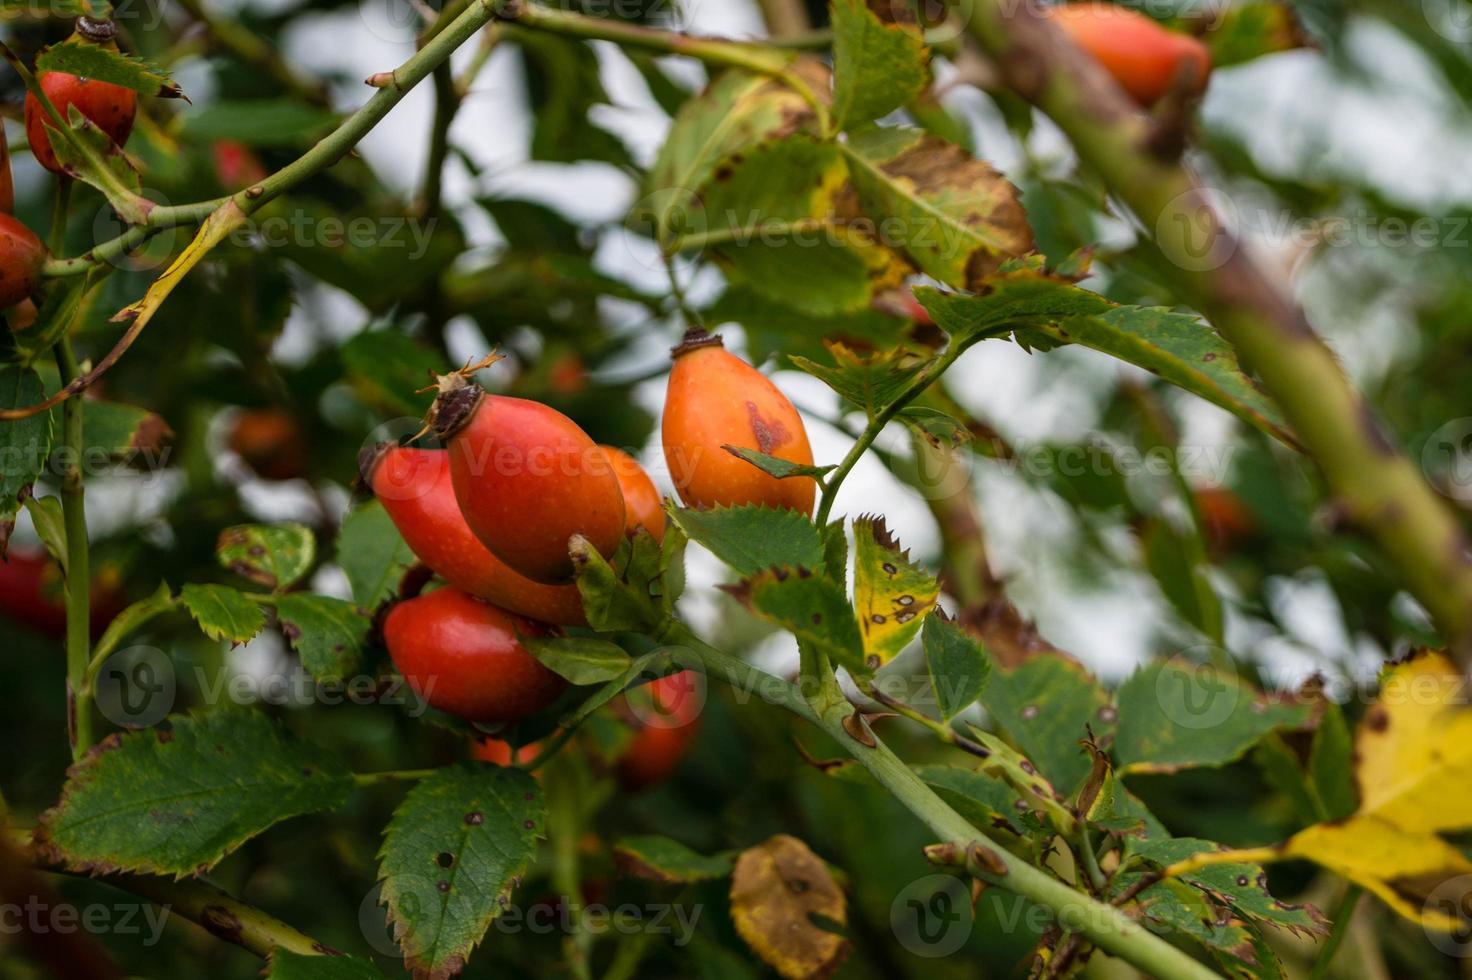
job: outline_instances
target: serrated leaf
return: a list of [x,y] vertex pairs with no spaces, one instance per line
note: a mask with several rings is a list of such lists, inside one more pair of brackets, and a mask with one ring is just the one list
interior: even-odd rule
[[756,616],[790,631],[799,642],[823,653],[852,671],[866,675],[872,671],[863,658],[863,643],[852,607],[843,587],[819,573],[803,567],[782,567],[770,569],[748,578],[736,586],[722,586]]
[[984,691],[990,674],[991,662],[981,644],[957,624],[940,616],[932,615],[924,622],[922,639],[930,681],[936,696],[937,707],[942,720],[948,721],[976,702]]
[[380,852],[381,901],[387,905],[395,939],[416,979],[443,980],[459,973],[533,858],[537,840],[545,834],[547,814],[540,787],[529,774],[513,768],[464,764],[440,770],[418,784],[394,812]]
[[731,874],[735,858],[734,851],[709,856],[697,853],[686,846],[669,838],[654,835],[621,838],[613,847],[614,862],[621,873],[663,884],[687,884],[718,879]]
[[804,357],[794,356],[789,358],[796,367],[820,379],[841,396],[866,413],[871,420],[903,393],[926,366],[925,361],[913,362],[913,357],[900,348],[863,355],[838,342],[828,342],[826,346],[835,363],[831,366],[819,364]]
[[[578,535],[570,541],[570,550],[576,570],[576,581],[590,627],[600,632],[623,631],[640,631],[653,626],[663,613],[662,604],[657,611],[650,595],[637,593],[623,578],[619,571],[611,564],[585,539]],[[632,553],[632,543],[625,539],[615,560],[626,568]]]
[[989,282],[984,296],[946,292],[930,287],[917,287],[913,293],[938,326],[956,341],[969,342],[979,337],[1003,335],[1016,329],[1040,326],[1075,316],[1100,315],[1115,305],[1098,294],[1077,287],[1071,281],[1031,269],[1024,269],[994,276]]
[[1081,744],[1091,729],[1098,740],[1113,732],[1115,713],[1108,694],[1093,676],[1078,663],[1057,654],[1039,654],[1010,669],[999,667],[992,671],[981,700],[997,726],[1065,793],[1072,793],[1090,772],[1092,762]]
[[1011,851],[1035,852],[1043,841],[1052,837],[1053,832],[1037,818],[1033,808],[1024,804],[1021,796],[1004,780],[977,770],[954,766],[926,764],[915,767],[916,773],[973,826],[984,829]]
[[850,171],[838,146],[798,135],[754,148],[720,168],[714,181],[702,189],[675,247],[682,250],[709,246],[731,281],[811,316],[830,317],[867,310],[875,296],[899,287],[912,270],[910,263],[876,237],[874,224],[860,214],[850,187]]
[[1209,665],[1175,659],[1145,666],[1124,682],[1116,693],[1118,721],[1114,749],[1123,773],[1168,772],[1199,766],[1221,766],[1240,758],[1264,735],[1281,728],[1300,728],[1312,721],[1311,705],[1270,699],[1228,671]]
[[1017,188],[991,166],[956,146],[921,130],[871,127],[850,137],[843,147],[863,210],[882,227],[885,243],[906,255],[924,273],[947,285],[979,292],[1003,262],[1032,251],[1036,245]]
[[1358,802],[1354,778],[1354,759],[1352,737],[1339,704],[1328,702],[1322,706],[1322,713],[1311,744],[1307,772],[1308,785],[1323,814],[1322,819],[1331,820],[1343,819],[1355,811]]
[[372,609],[393,595],[404,573],[418,561],[379,501],[370,500],[355,507],[345,518],[337,543],[336,561],[348,578],[354,600],[361,608]]
[[[1183,881],[1165,880],[1147,888],[1135,898],[1141,914],[1157,930],[1172,930],[1189,937],[1209,949],[1226,953],[1239,968],[1256,962],[1256,951],[1251,933],[1242,920],[1231,915],[1212,903],[1209,896]],[[1112,883],[1118,893],[1138,879],[1139,873],[1124,872]]]
[[217,559],[222,567],[249,580],[274,590],[284,589],[297,582],[311,569],[316,557],[316,539],[312,531],[304,525],[293,523],[274,525],[238,525],[221,531],[217,544]]
[[[1245,862],[1213,865],[1180,876],[1179,880],[1205,892],[1219,905],[1227,906],[1242,917],[1289,930],[1301,936],[1324,935],[1327,931],[1323,917],[1313,905],[1291,905],[1275,899],[1267,889],[1267,877],[1259,863]],[[1156,837],[1133,843],[1134,852],[1149,861],[1164,867],[1215,847],[1210,841],[1187,838]]]
[[82,114],[73,103],[65,108],[67,134],[62,133],[48,115],[43,117],[43,123],[53,150],[62,169],[68,176],[82,181],[101,191],[111,205],[126,222],[133,225],[146,223],[149,204],[140,197],[141,182],[139,174],[126,154],[103,130]]
[[283,819],[342,806],[353,786],[352,776],[338,760],[316,746],[300,742],[259,713],[233,710],[170,718],[171,726],[111,736],[71,768],[59,804],[41,816],[36,839],[49,855],[73,869],[100,872],[130,871],[183,876],[207,870],[243,843]]
[[[775,79],[733,70],[715,78],[703,93],[687,101],[674,120],[649,178],[649,194],[641,204],[642,216],[654,223],[656,239],[668,246],[688,232],[688,220],[699,217],[697,206],[703,190],[715,177],[718,169],[729,157],[765,142],[780,139],[794,132],[817,133],[815,114],[799,93]],[[792,56],[774,55],[775,64],[794,64],[799,72],[825,89],[827,85],[827,69],[812,59],[799,62]]]
[[108,47],[79,39],[74,35],[72,40],[46,48],[36,59],[36,72],[61,72],[123,87],[148,96],[178,98],[182,94],[166,70],[140,57],[128,55]]
[[854,520],[855,564],[854,601],[864,645],[865,659],[874,669],[887,664],[914,638],[935,606],[940,590],[939,581],[922,567],[912,562],[889,530],[883,517],[864,516]]
[[847,900],[825,864],[804,842],[787,835],[778,835],[741,853],[732,872],[731,915],[737,931],[759,958],[785,978],[821,977],[833,972],[846,953],[848,942],[842,935],[818,924],[814,917],[843,926],[847,920]]
[[708,549],[718,558],[741,574],[750,575],[777,566],[822,567],[824,555],[819,531],[807,517],[795,511],[750,505],[737,507],[720,507],[709,510],[669,508],[671,519],[692,541]]
[[370,621],[352,603],[333,597],[303,593],[280,596],[274,603],[281,630],[300,657],[303,668],[318,680],[340,681],[354,674],[361,666]]
[[633,662],[629,654],[616,644],[606,640],[588,637],[555,637],[551,638],[522,636],[521,644],[546,667],[576,685],[588,685],[601,683],[623,676]]
[[1007,782],[1030,809],[1037,810],[1056,831],[1070,838],[1077,828],[1077,818],[1069,809],[1062,795],[1032,761],[996,736],[969,724],[971,736],[991,753],[980,767],[983,772]]
[[835,469],[836,465],[819,466],[798,464],[754,450],[725,444],[723,450],[755,466],[763,472],[777,479],[805,477],[821,480],[828,473]]
[[181,591],[180,600],[209,639],[239,644],[250,642],[266,625],[265,615],[261,607],[238,590],[218,585],[186,584]]
[[146,409],[119,403],[88,400],[83,403],[83,428],[89,451],[99,452],[112,459],[126,459],[139,454],[148,465],[160,465],[165,459],[160,453],[164,440],[172,436],[172,431],[162,418]]
[[384,980],[384,976],[372,962],[354,957],[342,955],[306,955],[292,952],[277,946],[270,952],[268,980]]
[[845,129],[875,120],[910,102],[924,90],[929,80],[929,55],[923,35],[916,23],[886,23],[873,13],[863,0],[832,0],[834,78],[833,121],[836,128]]
[[910,406],[901,410],[895,417],[935,448],[960,446],[971,442],[975,435],[963,423],[948,414],[932,408],[917,406]]
[[[0,524],[6,528],[0,535],[0,557],[5,553],[4,543],[23,499],[41,473],[51,450],[53,434],[51,412],[43,412],[26,419],[0,422],[0,459],[5,462],[0,468]],[[0,409],[14,409],[40,402],[46,395],[39,376],[34,370],[13,364],[0,365]]]

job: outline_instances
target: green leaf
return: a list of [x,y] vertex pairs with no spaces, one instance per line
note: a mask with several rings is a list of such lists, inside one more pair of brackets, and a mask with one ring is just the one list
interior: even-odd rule
[[[1326,934],[1325,920],[1313,905],[1289,905],[1275,899],[1267,890],[1265,873],[1258,863],[1225,863],[1205,867],[1181,875],[1179,879],[1206,893],[1220,905],[1224,905],[1245,918],[1283,928],[1303,937]],[[1135,853],[1155,864],[1166,867],[1200,853],[1220,849],[1220,845],[1205,840],[1169,837],[1148,839],[1134,845]],[[1148,889],[1142,895],[1142,900],[1150,893]]]
[[838,342],[829,342],[826,346],[834,362],[832,366],[819,364],[804,357],[794,356],[789,359],[795,366],[821,380],[841,396],[865,412],[871,421],[903,393],[927,366],[927,362],[914,360],[912,355],[902,349],[895,349],[863,355]]
[[1318,727],[1315,731],[1309,754],[1307,775],[1312,792],[1322,809],[1321,819],[1330,821],[1344,819],[1358,809],[1358,797],[1354,777],[1354,754],[1351,734],[1340,705],[1325,701]]
[[178,98],[183,95],[166,70],[142,58],[128,55],[101,45],[79,39],[74,35],[72,39],[45,49],[36,59],[36,73],[61,72],[124,87],[148,96]]
[[1000,778],[972,769],[947,765],[927,764],[915,767],[915,772],[973,826],[997,833],[999,842],[1013,851],[1030,841],[1025,850],[1034,850],[1053,833],[1036,816],[1032,808],[1025,805],[1015,789]]
[[175,600],[168,584],[164,581],[151,595],[128,606],[112,620],[96,644],[97,650],[115,650],[120,643],[145,623],[174,607]]
[[50,143],[60,165],[65,173],[98,189],[123,219],[130,225],[144,224],[147,218],[146,203],[140,196],[141,183],[139,174],[126,154],[103,130],[82,114],[75,104],[67,105],[65,113],[70,138],[59,131],[48,115],[44,115],[43,121]]
[[273,590],[282,590],[295,583],[310,571],[316,556],[316,540],[312,531],[304,525],[293,523],[274,525],[239,525],[222,530],[217,543],[217,557],[221,566],[234,573]]
[[281,820],[342,806],[353,786],[352,776],[339,761],[316,746],[300,742],[258,712],[233,710],[172,717],[170,727],[111,736],[72,767],[59,804],[41,816],[36,839],[51,857],[72,869],[101,873],[128,871],[185,876],[208,870],[236,848]]
[[757,574],[736,585],[723,587],[755,615],[793,633],[799,642],[828,655],[831,659],[857,673],[869,674],[871,670],[863,658],[863,646],[854,611],[842,586],[807,567],[779,567]]
[[[569,544],[576,569],[576,581],[590,627],[600,632],[627,631],[639,632],[652,627],[664,614],[663,608],[656,609],[648,594],[639,594],[626,582],[621,574],[583,536],[576,535]],[[632,553],[632,545],[626,540],[615,559],[626,567]]]
[[955,623],[940,616],[932,615],[925,621],[922,638],[928,671],[942,720],[949,721],[976,701],[985,689],[991,669],[990,661],[980,643]]
[[588,719],[599,709],[611,701],[637,680],[654,680],[671,672],[673,660],[666,651],[657,651],[635,658],[624,672],[597,689],[574,709],[566,714],[561,720],[562,727],[576,727]]
[[159,453],[162,441],[173,433],[161,417],[143,408],[119,403],[88,400],[83,403],[83,427],[89,451],[100,452],[113,459],[124,459],[140,453],[144,454],[144,462],[151,464],[163,463],[163,457]]
[[1077,819],[1065,804],[1062,796],[1034,763],[999,738],[972,725],[968,725],[972,737],[990,752],[990,756],[982,763],[981,771],[1006,781],[1027,804],[1029,808],[1037,810],[1052,827],[1067,838],[1077,830]]
[[[4,554],[6,542],[22,501],[41,474],[51,450],[53,433],[51,412],[43,412],[26,419],[0,422],[0,488],[0,557]],[[0,409],[13,409],[37,403],[44,399],[45,393],[40,377],[34,370],[13,364],[0,365]]]
[[808,518],[796,511],[753,505],[721,507],[709,510],[668,508],[671,519],[694,542],[708,549],[718,558],[741,574],[749,575],[777,566],[820,567],[823,561],[823,548],[818,530]]
[[1224,625],[1221,601],[1209,579],[1209,565],[1205,562],[1200,541],[1177,530],[1165,518],[1151,518],[1146,520],[1142,535],[1146,565],[1169,601],[1185,620],[1215,642],[1221,642]]
[[609,641],[586,637],[564,637],[548,638],[525,636],[520,641],[544,666],[576,685],[588,685],[602,683],[624,675],[632,663],[632,658],[618,645]]
[[[1136,896],[1143,916],[1156,930],[1176,932],[1189,937],[1213,952],[1220,951],[1230,954],[1238,973],[1248,964],[1255,964],[1256,953],[1251,933],[1242,922],[1224,914],[1210,903],[1207,895],[1183,881],[1170,879],[1151,886]],[[1117,876],[1111,884],[1116,896],[1139,879],[1141,873],[1126,871]]]
[[1305,36],[1295,21],[1295,15],[1290,6],[1277,0],[1246,0],[1227,5],[1213,13],[1211,28],[1203,39],[1210,53],[1212,66],[1216,69],[1245,62],[1265,55],[1305,47]]
[[1020,328],[1041,326],[1071,317],[1102,314],[1113,307],[1112,303],[1098,294],[1079,288],[1069,281],[1030,270],[1021,270],[998,275],[992,278],[984,295],[949,293],[929,287],[916,287],[914,294],[940,328],[956,341],[967,343],[982,337],[1001,335]]
[[355,507],[345,518],[337,544],[336,561],[347,576],[355,602],[362,608],[373,609],[394,594],[404,574],[417,560],[379,501],[370,500]]
[[530,114],[534,124],[531,145],[532,160],[567,163],[583,160],[601,160],[620,167],[633,167],[628,151],[620,140],[591,121],[590,112],[594,107],[611,104],[603,85],[598,59],[592,47],[575,39],[544,32],[520,30],[512,25],[507,32],[522,52]]
[[935,606],[940,590],[938,580],[922,567],[910,561],[908,551],[902,550],[882,517],[865,516],[854,520],[855,562],[854,601],[864,645],[865,659],[874,669],[887,664],[905,648],[918,632]]
[[31,518],[34,529],[48,553],[55,558],[65,574],[68,563],[67,534],[65,526],[63,507],[60,499],[54,496],[49,496],[41,498],[29,497],[23,503]]
[[[779,80],[732,70],[714,79],[702,94],[687,101],[674,120],[649,178],[649,193],[636,210],[636,215],[653,223],[657,240],[668,246],[689,231],[689,220],[703,220],[697,207],[703,191],[729,157],[763,143],[777,140],[797,131],[817,135],[816,115],[801,95]],[[827,71],[818,61],[807,59],[800,62],[793,56],[773,55],[774,64],[793,64],[802,76],[821,88],[827,88]]]
[[250,641],[266,626],[265,614],[260,606],[238,590],[220,585],[186,584],[179,597],[206,636],[212,640],[241,644]]
[[511,768],[463,764],[440,770],[417,785],[394,812],[379,855],[381,895],[407,966],[419,976],[450,977],[457,974],[505,903],[535,854],[537,839],[545,835],[546,807],[539,784],[527,773]]
[[184,135],[192,141],[205,143],[221,140],[234,140],[254,147],[289,147],[311,143],[331,129],[337,118],[330,110],[298,100],[283,99],[226,100],[212,103],[186,115],[183,122]]
[[708,856],[697,853],[686,846],[667,837],[648,835],[622,838],[613,847],[615,863],[621,873],[663,884],[688,884],[724,878],[731,873],[736,855],[734,851]]
[[823,566],[828,577],[836,582],[846,582],[848,578],[848,542],[844,521],[834,521],[819,530],[823,549]]
[[372,962],[355,957],[340,955],[304,955],[279,947],[272,949],[269,959],[270,965],[267,980],[383,980],[384,976]]
[[838,146],[801,135],[758,146],[721,167],[714,181],[699,192],[675,247],[681,250],[710,246],[732,282],[812,316],[830,317],[868,309],[877,294],[899,287],[911,270],[909,262],[875,238],[873,224],[862,221],[849,188],[849,169]]
[[423,417],[434,397],[432,393],[418,393],[430,376],[446,373],[448,366],[438,355],[398,330],[378,330],[360,332],[344,344],[340,353],[354,388],[371,404],[392,415]]
[[862,208],[883,230],[885,243],[905,254],[920,270],[947,285],[979,292],[1002,262],[1031,252],[1036,245],[1017,188],[984,161],[973,157],[960,147],[919,130],[874,127],[852,135],[843,147]]
[[935,448],[960,446],[971,442],[975,435],[961,422],[948,414],[932,408],[916,406],[910,406],[900,411],[896,418]]
[[1143,667],[1122,684],[1116,694],[1119,718],[1114,750],[1124,772],[1172,772],[1191,767],[1224,765],[1244,755],[1263,735],[1280,728],[1297,728],[1308,724],[1312,716],[1311,705],[1272,700],[1230,672],[1210,664],[1195,664],[1176,659]]
[[361,666],[370,622],[353,603],[333,597],[303,593],[280,596],[274,603],[281,628],[293,649],[299,654],[303,668],[318,680],[339,681],[352,676]]
[[873,13],[863,0],[832,0],[834,77],[833,122],[838,129],[845,129],[880,118],[908,103],[924,90],[929,81],[928,52],[923,35],[915,23],[886,23]]
[[767,474],[778,479],[798,477],[806,477],[820,480],[828,473],[837,468],[835,465],[819,466],[798,464],[750,449],[729,445],[722,445],[725,451],[755,466]]
[[999,668],[992,672],[981,700],[994,721],[1014,744],[1018,745],[1056,787],[1069,794],[1078,788],[1091,769],[1091,760],[1080,744],[1091,729],[1100,740],[1113,730],[1115,713],[1104,687],[1078,663],[1060,655],[1042,654],[1026,659],[1013,669]]

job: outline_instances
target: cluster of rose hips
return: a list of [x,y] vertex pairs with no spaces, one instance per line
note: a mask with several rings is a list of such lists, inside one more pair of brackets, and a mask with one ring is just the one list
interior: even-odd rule
[[[119,147],[127,143],[136,118],[137,94],[126,87],[61,72],[42,72],[36,81],[65,121],[73,107]],[[48,251],[36,234],[14,216],[14,191],[7,157],[0,179],[0,309],[8,310],[29,302],[38,289]],[[40,165],[65,179],[70,177],[52,146],[47,127],[55,124],[35,94],[26,94],[24,120],[29,147]],[[12,311],[8,318],[13,329],[22,329],[34,321],[34,308]]]
[[[577,535],[609,557],[627,535],[643,530],[662,541],[666,520],[659,491],[637,461],[616,448],[598,445],[573,421],[544,403],[488,393],[462,372],[444,377],[429,420],[445,449],[383,445],[366,454],[361,473],[415,555],[449,585],[396,604],[384,619],[383,634],[390,656],[405,679],[430,705],[478,724],[508,724],[546,709],[563,694],[567,683],[527,652],[520,638],[554,635],[559,627],[587,626],[569,543]],[[811,514],[817,485],[809,478],[777,479],[727,451],[728,446],[754,450],[789,462],[810,465],[813,458],[801,418],[789,400],[760,371],[725,350],[719,339],[696,329],[675,349],[661,431],[665,457],[675,488],[685,505],[697,508],[754,504]],[[618,766],[625,785],[646,785],[667,776],[695,734],[695,718],[688,705],[689,678],[675,675],[653,684],[650,693],[671,724],[642,725]],[[480,750],[483,758],[510,762],[511,748],[495,741]]]

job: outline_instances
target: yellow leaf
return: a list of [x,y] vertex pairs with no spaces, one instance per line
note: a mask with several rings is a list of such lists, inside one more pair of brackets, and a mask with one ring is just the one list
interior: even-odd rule
[[1310,827],[1291,838],[1284,847],[1281,856],[1306,858],[1370,890],[1403,916],[1444,931],[1462,931],[1467,923],[1456,914],[1472,904],[1472,864],[1460,851],[1433,834],[1409,832],[1375,816],[1354,816],[1341,823],[1324,823]]
[[1357,733],[1357,773],[1361,798],[1360,814],[1374,814],[1407,831],[1436,832],[1472,827],[1472,712],[1465,703],[1466,680],[1453,663],[1440,653],[1421,652],[1391,669],[1386,675],[1378,701],[1367,713]]
[[864,643],[866,663],[875,668],[887,663],[905,647],[922,626],[925,616],[933,610],[940,590],[938,581],[922,568],[912,563],[888,529],[884,517],[865,516],[854,520],[856,562],[854,599]]
[[736,929],[751,949],[780,975],[791,980],[828,976],[839,966],[847,950],[847,939],[814,920],[827,920],[840,926],[846,923],[846,899],[824,863],[802,841],[787,835],[778,835],[743,852],[738,858],[732,876],[731,911]]
[[146,292],[142,299],[121,311],[113,320],[136,318],[130,330],[139,331],[153,315],[172,291],[195,266],[216,246],[246,222],[247,215],[231,198],[209,215],[193,240]]

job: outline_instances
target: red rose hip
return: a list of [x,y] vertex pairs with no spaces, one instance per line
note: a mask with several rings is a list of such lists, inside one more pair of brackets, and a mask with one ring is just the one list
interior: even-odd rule
[[38,288],[47,251],[37,236],[19,220],[8,214],[0,214],[0,308],[8,308],[29,298]]
[[[120,147],[126,144],[134,124],[137,108],[137,94],[128,88],[61,72],[42,72],[38,78],[39,84],[65,121],[69,116],[68,107],[73,106]],[[24,117],[28,142],[35,157],[46,169],[58,174],[66,173],[54,152],[46,126],[56,124],[37,98],[28,92],[25,102]]]
[[518,636],[546,636],[551,632],[545,626],[510,614],[452,587],[441,589],[395,605],[384,621],[384,638],[394,663],[413,690],[435,708],[474,722],[511,722],[548,708],[561,694],[568,683],[536,660],[520,643]]
[[497,558],[525,577],[546,584],[567,584],[575,572],[569,553],[569,539],[581,534],[603,555],[612,555],[625,535],[625,506],[617,475],[603,452],[579,426],[557,410],[533,401],[490,394],[458,373],[440,379],[441,391],[430,416],[435,431],[447,443],[454,492],[469,528]]

